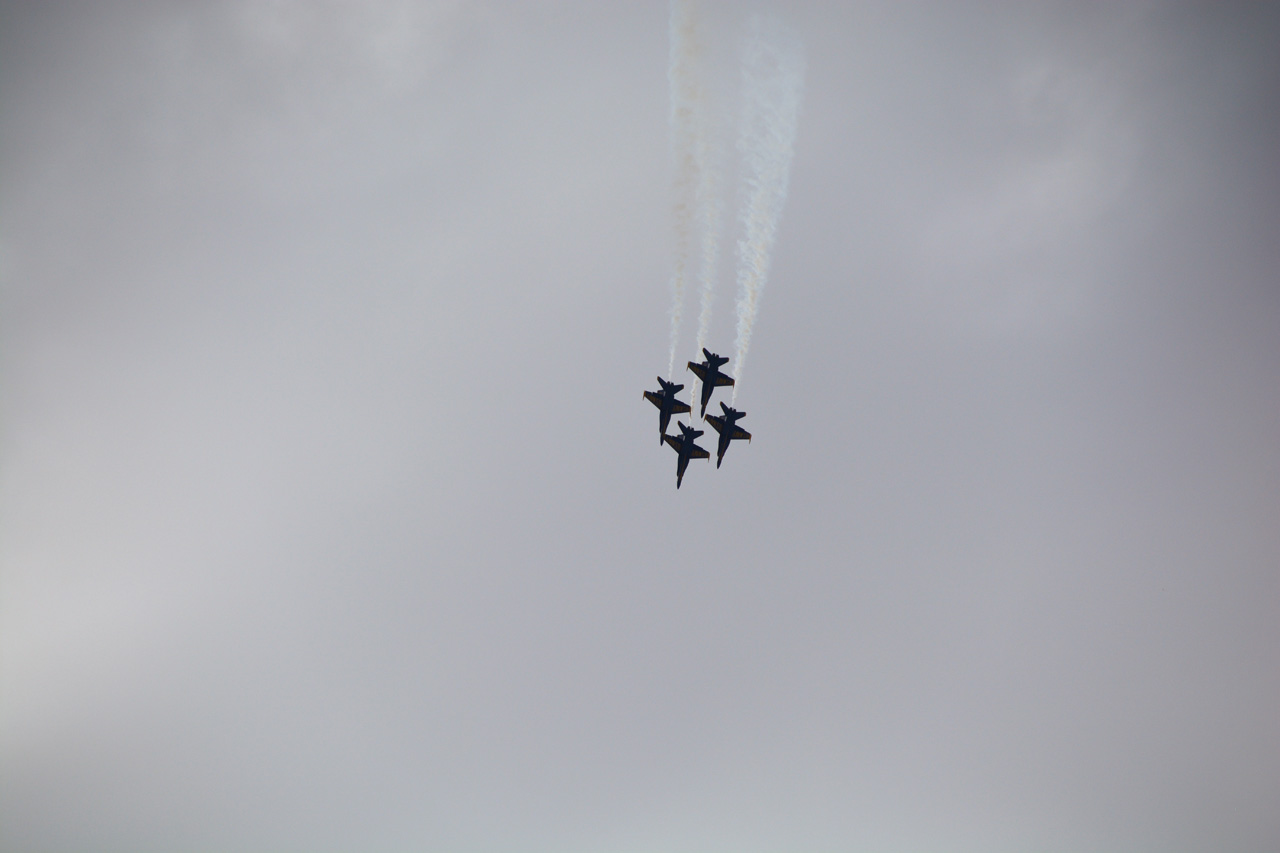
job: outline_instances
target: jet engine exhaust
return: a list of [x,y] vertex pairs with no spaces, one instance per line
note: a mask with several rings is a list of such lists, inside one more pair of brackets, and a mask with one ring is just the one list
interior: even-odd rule
[[743,102],[738,146],[743,164],[742,208],[740,214],[743,233],[737,245],[738,263],[737,339],[734,366],[739,383],[734,386],[733,403],[737,394],[759,306],[760,295],[766,282],[778,223],[786,198],[805,69],[804,57],[798,38],[782,29],[781,23],[753,14],[743,54]]
[[672,297],[668,375],[673,374],[684,303],[684,294],[692,247],[695,195],[699,180],[697,132],[698,116],[705,111],[704,101],[705,93],[698,79],[702,50],[697,35],[697,13],[693,0],[672,0],[670,19],[670,51],[668,77],[671,103],[670,124],[670,141],[674,167],[673,184],[674,266],[670,286]]

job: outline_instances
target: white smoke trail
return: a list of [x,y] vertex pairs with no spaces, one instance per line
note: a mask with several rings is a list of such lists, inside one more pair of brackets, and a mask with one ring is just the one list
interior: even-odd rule
[[[722,210],[721,195],[722,153],[716,141],[720,138],[709,110],[703,110],[695,118],[694,126],[699,178],[696,195],[697,223],[701,233],[700,284],[700,312],[694,354],[696,360],[703,360],[702,350],[706,346],[711,320],[720,249]],[[692,386],[693,396],[698,398],[700,383],[695,377]]]
[[735,403],[762,291],[766,281],[778,222],[786,197],[805,68],[799,39],[783,30],[780,23],[755,15],[751,18],[743,55],[743,107],[738,145],[743,164],[742,208],[741,219],[743,234],[738,243],[738,295],[734,399]]
[[674,229],[675,233],[674,266],[671,282],[672,299],[668,377],[672,376],[683,311],[685,285],[691,252],[695,193],[698,173],[698,161],[695,125],[705,95],[698,81],[698,67],[701,50],[697,37],[697,13],[693,0],[672,0],[670,10],[670,37],[669,82],[671,103],[670,126],[672,152],[674,163],[673,198]]

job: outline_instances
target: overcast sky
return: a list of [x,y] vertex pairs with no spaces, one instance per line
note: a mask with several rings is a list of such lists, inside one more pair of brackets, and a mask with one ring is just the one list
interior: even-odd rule
[[[675,453],[656,444],[656,412],[640,395],[666,367],[672,233],[666,2],[156,3],[4,3],[0,15],[0,847],[7,851],[724,851],[1259,851],[1280,849],[1280,17],[1262,4],[789,2],[772,7],[805,44],[807,73],[790,186],[738,402],[753,439],[675,479]],[[704,3],[716,114],[732,124],[746,5]],[[726,235],[711,349],[733,352],[733,228]],[[677,363],[694,355],[688,318]]]

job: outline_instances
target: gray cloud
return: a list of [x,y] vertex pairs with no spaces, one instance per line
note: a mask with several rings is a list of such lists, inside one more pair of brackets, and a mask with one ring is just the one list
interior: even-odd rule
[[[1276,844],[1278,490],[1277,77],[1274,13],[1150,4],[797,6],[786,13],[806,41],[807,77],[791,184],[739,402],[755,439],[716,470],[695,462],[675,493],[673,453],[653,447],[653,410],[639,398],[666,360],[670,236],[665,6],[442,4],[146,4],[5,8],[0,26],[0,787],[0,846],[7,850],[160,849],[877,850],[1272,849]],[[708,3],[715,71],[728,100],[743,18],[731,3]],[[726,267],[710,338],[728,350],[734,322]]]

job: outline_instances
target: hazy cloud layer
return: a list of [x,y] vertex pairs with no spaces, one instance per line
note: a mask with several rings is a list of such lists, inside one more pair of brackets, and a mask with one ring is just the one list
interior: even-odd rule
[[[3,850],[1270,850],[1280,845],[1280,450],[1279,25],[1270,11],[1170,4],[795,4],[777,8],[804,39],[807,71],[789,192],[739,401],[754,439],[714,465],[694,462],[676,493],[674,453],[654,446],[655,411],[640,396],[666,364],[671,246],[666,3],[5,4],[0,30],[0,840]],[[704,4],[713,84],[730,106],[745,13],[729,1]],[[711,348],[732,348],[731,270],[723,263]]]

